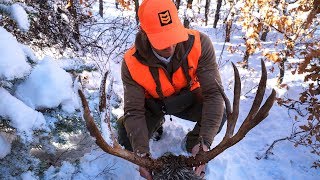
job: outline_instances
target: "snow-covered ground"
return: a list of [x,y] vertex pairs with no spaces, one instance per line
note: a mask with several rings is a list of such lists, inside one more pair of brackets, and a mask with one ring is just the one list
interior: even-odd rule
[[[0,86],[0,116],[11,119],[10,125],[18,130],[19,135],[30,140],[32,130],[39,129],[48,130],[46,125],[51,121],[45,121],[42,113],[34,110],[40,108],[53,108],[61,106],[64,111],[71,113],[80,107],[72,87],[73,83],[71,77],[49,57],[40,58],[39,62],[31,71],[29,64],[25,62],[23,46],[19,45],[13,37],[0,27],[0,54],[6,54],[0,58],[0,78],[6,78],[10,80],[14,78],[20,78],[29,75],[17,88],[13,95]],[[320,171],[310,167],[317,157],[310,153],[309,149],[300,146],[294,147],[293,143],[286,141],[277,144],[273,150],[273,155],[258,160],[273,141],[290,135],[293,123],[287,109],[279,106],[275,103],[267,118],[251,131],[247,135],[244,139],[209,162],[205,178],[223,180],[263,179],[305,180],[320,179]],[[105,153],[100,148],[96,148],[82,157],[78,163],[63,162],[61,167],[51,167],[45,171],[44,179],[114,179],[130,180],[141,179],[136,165],[124,160]],[[181,147],[181,142],[189,130],[193,129],[194,123],[174,117],[171,122],[167,116],[164,126],[164,133],[161,140],[157,141],[150,140],[151,152],[153,157],[157,158],[166,152],[187,155]],[[239,120],[236,126],[237,131],[251,107],[256,88],[260,78],[260,58],[259,54],[251,57],[249,61],[250,70],[239,69],[242,82],[242,91]],[[289,73],[285,74],[284,83],[288,85],[288,89],[276,89],[276,79],[277,72],[268,72],[268,81],[265,98],[275,87],[278,97],[296,97],[304,82],[302,76],[293,75]],[[242,60],[240,55],[232,54],[225,50],[223,52],[224,35],[222,30],[205,27],[200,24],[194,24],[194,28],[206,33],[211,39],[215,47],[217,60],[223,50],[221,62],[228,61],[237,62]],[[233,72],[230,62],[220,67],[221,78],[227,95],[232,101],[233,87]],[[123,91],[120,74],[120,64],[110,61],[111,78],[114,82],[114,91],[118,96],[123,97]],[[0,159],[9,154],[12,147],[6,135],[0,134]],[[88,87],[98,86],[101,77],[95,73],[88,73]],[[28,171],[19,176],[23,179],[38,179],[33,171]],[[222,131],[215,137],[212,148],[222,140],[226,127],[224,126]],[[230,45],[236,45],[241,42],[239,39],[241,32],[234,33]],[[121,104],[118,108],[111,110],[119,117],[124,113]],[[276,65],[266,62],[267,70]],[[92,102],[97,103],[97,97]],[[130,38],[135,38],[133,33]],[[114,12],[114,16],[120,15]]]

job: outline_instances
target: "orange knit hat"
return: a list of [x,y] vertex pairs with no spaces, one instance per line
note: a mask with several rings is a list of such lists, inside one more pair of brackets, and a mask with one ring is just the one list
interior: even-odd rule
[[188,39],[187,31],[182,24],[178,16],[178,13],[175,4],[170,0],[144,0],[139,8],[138,14],[140,22],[141,27],[146,33],[149,40],[153,47],[160,50],[168,47],[174,44],[185,41]]

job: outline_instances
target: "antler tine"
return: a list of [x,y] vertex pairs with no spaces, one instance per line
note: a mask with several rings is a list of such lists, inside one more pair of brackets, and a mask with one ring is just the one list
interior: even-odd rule
[[276,93],[274,89],[264,104],[261,108],[252,122],[248,121],[247,122],[247,123],[242,124],[238,132],[232,137],[228,139],[224,140],[214,148],[211,150],[207,152],[203,152],[202,154],[196,155],[196,157],[188,157],[192,159],[191,162],[193,162],[188,165],[193,167],[202,164],[204,164],[215,158],[216,156],[220,154],[225,150],[234,145],[243,139],[249,131],[257,125],[263,120],[266,118],[268,113],[272,106],[276,96]]
[[264,120],[268,115],[269,111],[271,108],[274,102],[276,96],[276,92],[273,88],[271,93],[265,102],[256,114],[254,118],[250,120],[244,122],[239,129],[238,133],[244,134],[243,138],[253,127],[254,127]]
[[254,117],[259,109],[260,106],[262,102],[264,94],[265,94],[266,85],[267,81],[267,73],[265,64],[263,60],[261,60],[261,65],[262,73],[258,87],[258,88],[254,101],[250,110],[249,113],[244,121],[244,122],[249,121],[254,118]]
[[104,151],[108,153],[119,157],[129,161],[140,166],[145,167],[149,169],[160,169],[163,165],[161,161],[151,159],[150,157],[141,157],[134,153],[124,149],[117,147],[112,147],[105,141],[95,123],[93,118],[90,113],[91,113],[89,108],[88,103],[82,91],[79,88],[78,92],[83,106],[83,118],[85,119],[87,128],[89,131],[91,136],[95,137],[96,141],[96,144]]
[[226,133],[224,137],[224,139],[229,138],[233,135],[239,112],[240,95],[241,91],[241,84],[239,72],[233,62],[232,64],[234,71],[235,81],[234,86],[234,90],[233,109],[231,113],[231,108],[230,101],[227,97],[222,87],[216,79],[215,80],[218,86],[218,88],[225,102],[227,115],[227,128]]
[[[228,139],[226,134],[224,138],[216,147],[211,150],[207,152],[203,152],[198,154],[194,157],[189,157],[186,161],[188,166],[192,167],[207,163],[209,161],[214,158],[228,148],[234,145],[245,137],[246,134],[253,128],[261,122],[267,117],[270,110],[276,97],[276,93],[274,89],[260,109],[259,108],[263,97],[265,92],[267,76],[266,73],[266,69],[264,64],[262,61],[262,76],[259,85],[256,97],[254,101],[253,106],[259,106],[257,107],[252,107],[247,117],[236,134]],[[234,128],[235,123],[238,116],[239,107],[240,91],[239,87],[242,87],[236,83],[240,83],[240,77],[236,67],[233,65],[235,72],[235,85],[235,92],[237,88],[237,92],[234,93],[235,97],[233,102],[234,110],[228,118],[227,132],[233,133],[233,129],[230,130],[229,128]],[[225,101],[227,108],[230,103],[220,86],[219,89]],[[229,125],[229,122],[234,123],[234,124]],[[234,100],[237,98],[239,100]],[[236,80],[239,79],[239,82]]]
[[216,83],[218,86],[218,88],[224,100],[226,108],[227,118],[228,120],[229,118],[230,117],[232,112],[231,111],[231,106],[230,101],[227,97],[222,87],[217,80],[218,79],[215,79]]
[[233,136],[235,126],[238,118],[239,112],[240,95],[241,91],[241,84],[239,72],[237,68],[233,62],[232,64],[234,71],[235,80],[234,87],[234,93],[233,104],[233,108],[231,116],[229,122],[230,120],[230,124],[228,121],[227,126],[227,130],[224,138],[229,138]]

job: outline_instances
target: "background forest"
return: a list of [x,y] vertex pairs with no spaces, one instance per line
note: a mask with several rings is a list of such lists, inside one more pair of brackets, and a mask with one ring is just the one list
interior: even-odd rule
[[[0,179],[139,179],[139,175],[132,163],[126,171],[120,169],[128,166],[129,162],[107,155],[97,147],[85,127],[76,88],[82,87],[89,101],[90,106],[103,135],[107,136],[106,124],[100,117],[98,107],[100,82],[105,72],[110,72],[107,81],[108,111],[112,124],[123,114],[123,89],[120,74],[120,67],[124,53],[134,42],[136,33],[139,29],[139,20],[136,14],[141,0],[0,0]],[[320,155],[320,0],[189,0],[185,1],[174,0],[185,27],[202,31],[210,37],[216,50],[216,58],[227,95],[232,97],[233,85],[233,73],[230,65],[232,61],[238,66],[243,84],[241,96],[241,113],[246,114],[256,92],[260,75],[260,59],[266,63],[268,72],[268,92],[274,87],[277,93],[274,109],[264,123],[258,126],[256,131],[248,134],[248,140],[221,155],[221,159],[213,160],[209,164],[210,171],[206,179],[319,179]],[[156,157],[165,152],[184,153],[180,148],[171,148],[172,145],[179,143],[192,125],[174,118],[173,122],[166,121],[163,141],[151,141],[152,152]],[[240,153],[237,160],[229,154]]]

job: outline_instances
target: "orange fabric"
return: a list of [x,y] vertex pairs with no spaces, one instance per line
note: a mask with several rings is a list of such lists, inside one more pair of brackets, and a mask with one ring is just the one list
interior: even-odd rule
[[[156,90],[156,84],[149,69],[149,67],[139,62],[133,55],[137,51],[134,47],[127,51],[124,58],[127,66],[132,77],[134,81],[135,81],[145,89],[146,93],[146,97],[151,96],[154,98],[160,98]],[[187,81],[183,71],[182,67],[180,66],[177,71],[173,73],[172,78],[172,83],[170,82],[162,68],[158,68],[159,74],[159,78],[163,94],[166,97],[170,96],[178,92],[183,88],[187,86]],[[201,86],[197,79],[196,74],[196,70],[198,66],[198,62],[201,55],[201,48],[200,35],[199,31],[189,30],[186,29],[188,33],[195,36],[195,40],[191,50],[188,56],[189,74],[191,78],[191,91]]]
[[185,41],[189,38],[188,37],[187,32],[179,19],[177,10],[175,4],[170,0],[144,0],[138,10],[138,15],[141,27],[147,35],[149,40],[153,47],[159,50],[164,49],[174,44]]

